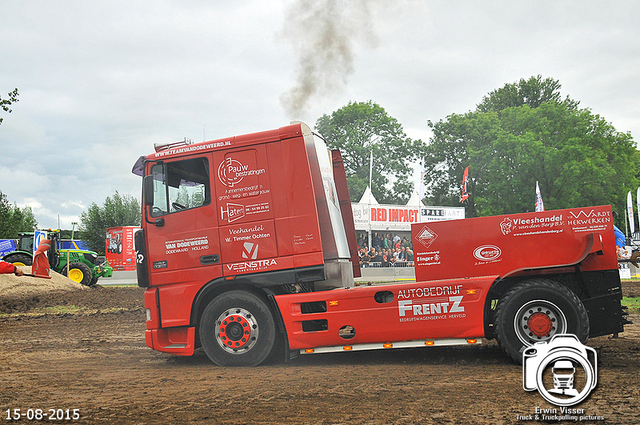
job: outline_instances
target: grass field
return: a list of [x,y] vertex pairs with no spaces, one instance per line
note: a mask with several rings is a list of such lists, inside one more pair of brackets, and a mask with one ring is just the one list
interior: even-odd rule
[[629,313],[640,313],[640,297],[623,297],[622,301],[622,305],[628,307]]

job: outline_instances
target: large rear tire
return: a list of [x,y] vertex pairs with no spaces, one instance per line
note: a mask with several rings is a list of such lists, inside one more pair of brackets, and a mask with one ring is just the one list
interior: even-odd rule
[[222,294],[212,300],[205,309],[202,315],[199,327],[200,339],[205,352],[212,362],[221,366],[255,366],[265,361],[273,349],[276,336],[276,328],[274,318],[268,306],[263,299],[252,293],[244,291],[231,291]]
[[17,266],[28,266],[32,265],[33,262],[32,257],[27,254],[20,253],[16,253],[8,256],[3,260],[10,263],[11,263]]
[[86,265],[82,263],[71,263],[69,271],[66,265],[63,269],[62,274],[66,276],[70,279],[85,286],[91,286],[92,277],[92,273],[90,268]]
[[589,320],[587,312],[583,304],[577,296],[567,287],[546,279],[531,279],[515,287],[503,295],[498,302],[495,315],[494,326],[494,331],[497,342],[506,355],[517,363],[522,363],[522,354],[525,349],[537,342],[544,342],[550,340],[555,334],[575,334],[583,344],[587,341],[589,333]]

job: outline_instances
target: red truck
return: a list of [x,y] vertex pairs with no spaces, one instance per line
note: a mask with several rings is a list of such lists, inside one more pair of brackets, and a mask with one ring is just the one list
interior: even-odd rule
[[155,153],[139,158],[132,171],[143,177],[143,228],[135,233],[138,284],[145,289],[146,344],[157,351],[190,356],[200,345],[212,361],[219,365],[256,365],[281,355],[288,360],[300,354],[480,343],[482,338],[495,339],[506,354],[520,363],[524,348],[560,333],[573,333],[580,339],[622,332],[627,319],[622,307],[611,208],[606,206],[412,224],[416,283],[354,286],[354,278],[359,276],[355,231],[344,169],[339,151],[328,151],[322,138],[300,122],[279,129],[193,144],[182,142],[155,146]]

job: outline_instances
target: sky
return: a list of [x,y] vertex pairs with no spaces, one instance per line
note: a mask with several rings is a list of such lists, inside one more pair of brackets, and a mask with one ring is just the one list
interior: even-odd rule
[[0,97],[18,87],[19,101],[11,106],[12,113],[0,112],[0,190],[12,204],[31,207],[41,228],[71,229],[93,202],[100,206],[116,192],[140,198],[141,179],[130,172],[136,158],[153,152],[153,144],[190,139],[196,142],[277,128],[297,119],[314,127],[317,119],[353,102],[374,101],[401,123],[408,137],[429,141],[428,121],[444,121],[449,114],[472,111],[486,94],[509,83],[539,75],[560,81],[562,98],[568,96],[612,124],[619,131],[640,138],[640,1],[520,1],[326,0],[144,1],[0,0]]

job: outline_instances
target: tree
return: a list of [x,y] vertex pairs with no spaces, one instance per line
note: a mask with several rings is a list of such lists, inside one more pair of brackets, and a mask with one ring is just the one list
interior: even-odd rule
[[476,110],[480,112],[499,111],[511,107],[516,107],[527,105],[531,108],[536,108],[546,102],[552,101],[558,103],[562,103],[570,109],[576,109],[580,103],[567,97],[562,101],[559,91],[561,87],[560,83],[556,80],[549,78],[543,79],[540,74],[536,77],[530,77],[528,80],[522,79],[517,83],[509,83],[499,89],[493,91],[483,98],[482,102],[477,106]]
[[317,120],[315,128],[326,140],[328,147],[332,149],[340,149],[343,157],[352,202],[358,202],[369,184],[370,157],[373,152],[372,194],[380,203],[397,204],[407,203],[413,186],[409,179],[412,173],[411,162],[416,159],[423,146],[420,140],[412,140],[406,136],[400,123],[394,118],[389,116],[383,108],[371,101],[366,102],[351,103],[335,111],[329,116],[325,114]]
[[0,191],[0,238],[11,239],[16,239],[19,233],[26,232],[33,232],[37,227],[37,222],[30,206],[26,206],[20,209],[16,204],[11,205],[8,200],[5,194]]
[[624,198],[628,190],[637,187],[640,158],[630,134],[617,132],[614,127],[603,118],[587,109],[577,109],[578,102],[567,98],[561,102],[559,92],[560,85],[557,81],[538,77],[527,81],[521,80],[519,85],[507,85],[484,98],[478,110],[462,114],[453,114],[436,123],[429,122],[433,135],[425,154],[427,192],[431,202],[448,205],[460,205],[460,186],[464,168],[469,165],[468,200],[464,203],[468,217],[532,211],[534,206],[534,188],[538,180],[546,208],[555,209],[593,205],[612,204],[615,210],[624,211]]
[[[4,99],[3,100],[1,96],[0,98],[0,107],[6,112],[10,113],[13,111],[8,107],[13,103],[19,102],[18,97],[19,93],[17,88],[16,87],[13,91],[8,93],[8,98]],[[2,116],[1,118],[0,116],[0,124],[2,124],[3,120]]]
[[91,250],[101,253],[105,252],[106,229],[111,227],[126,226],[140,226],[141,222],[141,206],[137,199],[130,195],[121,195],[116,191],[114,195],[106,198],[103,206],[99,207],[96,203],[92,203],[86,212],[81,212],[79,229]]

